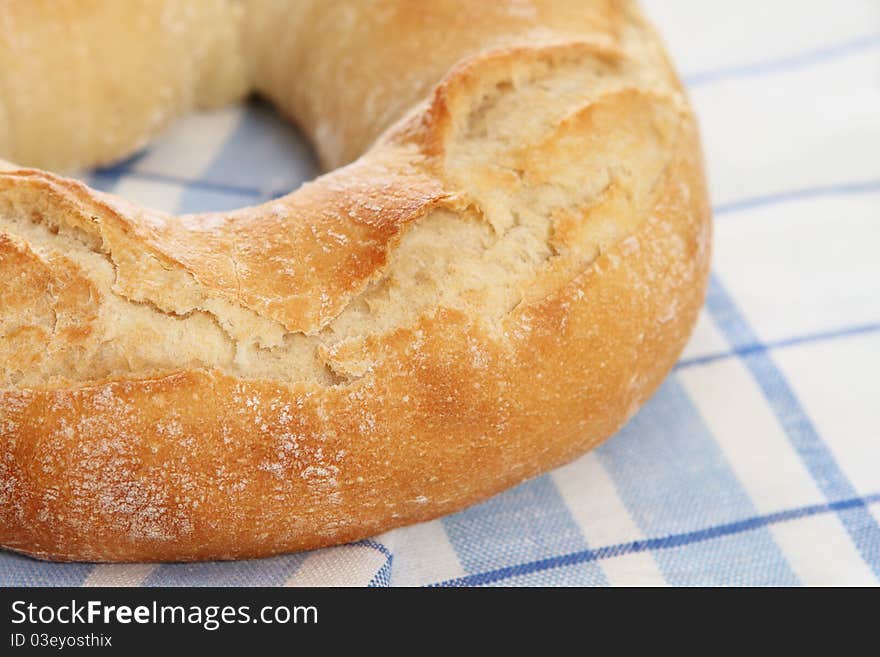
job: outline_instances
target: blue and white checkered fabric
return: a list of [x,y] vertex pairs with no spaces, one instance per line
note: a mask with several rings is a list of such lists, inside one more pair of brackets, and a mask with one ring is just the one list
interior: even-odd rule
[[[877,584],[880,576],[880,246],[880,4],[877,0],[697,2],[693,0],[653,0],[645,7],[663,32],[688,85],[702,124],[715,208],[716,239],[714,269],[708,301],[693,338],[676,369],[646,407],[611,441],[578,461],[456,515],[341,547],[250,562],[185,565],[61,565],[0,553],[0,585],[550,585],[635,584],[712,585]],[[299,136],[264,107],[255,104],[182,119],[145,151],[118,166],[88,174],[90,184],[154,207],[176,212],[231,209],[283,194],[317,173]]]

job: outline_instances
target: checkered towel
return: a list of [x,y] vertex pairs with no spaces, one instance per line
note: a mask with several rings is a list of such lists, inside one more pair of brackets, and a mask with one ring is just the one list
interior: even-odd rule
[[[880,4],[877,0],[697,2],[693,0],[654,0],[645,7],[664,34],[688,86],[702,124],[715,212],[716,243],[709,297],[692,340],[674,372],[644,409],[607,444],[573,463],[458,514],[342,547],[248,562],[183,565],[119,565],[48,564],[0,552],[0,585],[547,585],[638,584],[721,585],[876,584],[880,578],[880,236]],[[87,174],[90,184],[160,209],[182,212],[231,209],[283,194],[316,174],[309,151],[296,133],[260,104],[188,117],[127,163]]]

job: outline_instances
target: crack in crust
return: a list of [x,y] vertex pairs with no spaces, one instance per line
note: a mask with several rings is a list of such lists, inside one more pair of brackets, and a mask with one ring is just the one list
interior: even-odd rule
[[[98,361],[72,370],[64,353],[46,354],[40,367],[7,369],[6,384],[43,385],[160,373],[180,368],[181,357],[192,367],[224,371],[237,376],[341,385],[365,364],[347,368],[334,356],[340,343],[356,341],[410,324],[440,306],[480,315],[487,325],[497,327],[507,313],[527,299],[537,299],[590,263],[600,251],[632,232],[672,149],[667,136],[687,114],[674,94],[641,91],[638,77],[619,52],[591,44],[577,43],[534,49],[520,48],[489,53],[456,68],[439,86],[426,115],[448,117],[428,125],[440,138],[422,137],[421,144],[444,143],[444,152],[422,160],[398,135],[413,141],[412,118],[390,133],[362,161],[278,201],[229,215],[209,214],[177,218],[124,206],[123,202],[38,171],[15,172],[6,176],[11,204],[0,223],[8,233],[24,233],[47,254],[62,254],[72,239],[88,251],[65,256],[86,263],[90,254],[100,255],[114,270],[103,284],[94,267],[81,266],[82,280],[113,308],[104,315],[105,322],[83,336],[83,353]],[[132,303],[154,310],[156,319],[131,326],[142,334],[126,340],[105,324],[118,325]],[[332,221],[311,223],[296,217],[306,195]],[[181,345],[179,322],[190,323],[184,330],[204,333],[207,319],[214,325],[207,340]],[[294,268],[289,282],[274,286],[262,273],[267,267]],[[375,187],[426,190],[420,194],[376,200]],[[282,240],[243,250],[239,243],[255,244],[262,235],[283,235]],[[302,256],[325,262],[303,273]],[[350,189],[359,169],[368,171],[358,191]],[[584,220],[612,203],[615,213]],[[126,359],[108,357],[107,351],[121,347]],[[416,175],[394,173],[404,165],[417,170]],[[280,288],[288,290],[286,299],[269,296]],[[219,259],[209,249],[230,247]],[[174,350],[154,350],[174,339]],[[152,330],[157,338],[142,340],[144,330]],[[219,265],[226,263],[229,276],[218,275]],[[344,277],[326,275],[344,267]],[[352,230],[352,219],[368,233]],[[333,197],[338,186],[346,197]]]

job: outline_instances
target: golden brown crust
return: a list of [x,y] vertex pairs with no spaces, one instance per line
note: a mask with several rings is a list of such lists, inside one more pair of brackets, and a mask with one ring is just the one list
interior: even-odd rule
[[[444,80],[414,83],[413,103],[434,83],[430,97],[386,132],[362,158],[275,202],[235,213],[172,217],[142,210],[63,178],[34,170],[0,169],[0,275],[17,283],[0,292],[1,359],[8,382],[0,391],[0,545],[45,559],[105,561],[221,559],[255,557],[353,540],[457,510],[576,457],[616,431],[655,390],[683,347],[704,296],[709,261],[710,219],[695,121],[651,33],[627,4],[595,2],[589,24],[568,34],[550,25],[566,16],[566,3],[546,2],[531,16],[512,18],[529,39],[510,44],[468,33]],[[405,19],[430,26],[456,3],[439,3],[436,16]],[[19,370],[9,364],[12,348],[32,359]],[[459,261],[446,259],[446,240],[460,247]],[[164,351],[143,343],[143,330],[151,330]]]

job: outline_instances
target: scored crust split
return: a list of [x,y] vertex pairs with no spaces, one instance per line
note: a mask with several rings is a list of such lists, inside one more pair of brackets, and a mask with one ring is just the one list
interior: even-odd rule
[[632,3],[620,1],[229,1],[11,0],[0,5],[0,157],[32,166],[64,167],[106,162],[130,152],[171,119],[192,108],[218,105],[252,90],[270,99],[306,132],[329,173],[281,199],[235,212],[174,216],[138,207],[47,171],[4,163],[0,173],[0,545],[41,558],[91,561],[228,559],[254,557],[345,542],[455,511],[572,459],[614,433],[656,389],[679,355],[705,295],[710,249],[710,217],[695,119],[659,41]]

